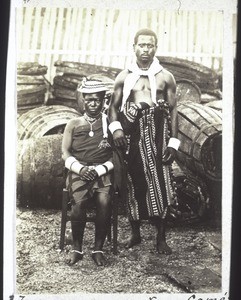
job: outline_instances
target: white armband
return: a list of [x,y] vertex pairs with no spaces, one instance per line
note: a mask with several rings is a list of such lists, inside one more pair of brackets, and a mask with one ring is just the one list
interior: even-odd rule
[[77,174],[79,174],[81,170],[81,169],[85,166],[81,164],[72,156],[68,157],[65,161],[65,167],[71,171],[72,171]]
[[76,158],[72,157],[74,156],[69,156],[65,161],[65,167],[70,170],[71,166],[73,162],[77,161]]
[[95,170],[97,173],[99,177],[106,174],[107,172],[107,168],[102,165],[97,165],[95,168]]
[[114,168],[114,166],[112,162],[110,161],[108,161],[102,164],[103,165],[98,165],[95,167],[95,171],[96,171],[99,177],[106,174]]
[[123,129],[120,122],[118,121],[114,121],[109,124],[109,129],[112,134],[117,130],[119,129],[123,130]]
[[106,166],[108,170],[108,172],[114,169],[114,166],[112,162],[111,161],[107,161],[102,165],[105,166]]
[[170,147],[176,149],[174,150],[178,150],[178,149],[180,145],[180,140],[176,138],[173,137],[172,136],[169,140],[167,147]]

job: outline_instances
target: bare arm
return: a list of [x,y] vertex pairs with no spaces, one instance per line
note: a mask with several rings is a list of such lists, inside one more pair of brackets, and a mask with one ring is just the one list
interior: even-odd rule
[[[113,121],[118,121],[118,115],[120,107],[122,103],[123,92],[124,80],[128,73],[129,72],[125,70],[118,74],[118,75],[115,81],[114,87],[114,91],[112,96],[108,112],[108,115],[110,123],[115,122]],[[118,129],[113,132],[113,139],[115,146],[120,147],[124,147],[124,149],[127,145],[127,141],[125,137],[124,133],[122,129]]]
[[64,131],[62,143],[62,159],[65,161],[68,157],[72,155],[71,151],[72,141],[72,135],[74,126],[73,121],[74,120],[72,120],[67,123],[67,124]]
[[176,91],[176,83],[174,78],[171,73],[169,77],[168,75],[167,86],[167,100],[169,104],[170,109],[171,125],[171,137],[173,137],[177,138],[178,128],[178,121],[177,104],[175,95]]
[[125,71],[122,71],[116,78],[114,86],[114,90],[112,96],[108,112],[108,115],[110,123],[118,120],[118,115],[119,109],[122,103],[124,81],[124,79],[126,76],[127,75]]
[[[168,72],[166,75],[167,93],[167,102],[169,103],[171,122],[171,138],[177,138],[178,130],[178,119],[177,106],[175,94],[176,92],[176,83],[174,78],[172,74]],[[176,156],[176,150],[177,149],[173,148],[169,143],[164,153],[163,159],[162,160],[164,164],[168,164],[172,163]]]

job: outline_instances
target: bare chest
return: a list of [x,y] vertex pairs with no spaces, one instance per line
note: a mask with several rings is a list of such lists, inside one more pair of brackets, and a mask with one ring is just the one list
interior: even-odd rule
[[[137,81],[132,89],[131,93],[131,97],[134,103],[138,104],[137,103],[145,101],[147,103],[152,106],[154,105],[152,101],[151,92],[151,87],[150,82],[148,77],[141,76]],[[158,99],[162,98],[163,99],[165,98],[164,93],[165,95],[165,82],[159,78],[155,76],[156,92],[156,98]]]

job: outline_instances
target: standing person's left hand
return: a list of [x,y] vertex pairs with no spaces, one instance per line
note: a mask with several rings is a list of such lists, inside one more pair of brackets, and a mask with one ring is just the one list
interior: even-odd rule
[[163,154],[162,160],[163,164],[166,164],[164,165],[170,164],[175,160],[176,156],[176,151],[175,149],[171,147],[167,147],[165,151],[164,152],[164,156]]

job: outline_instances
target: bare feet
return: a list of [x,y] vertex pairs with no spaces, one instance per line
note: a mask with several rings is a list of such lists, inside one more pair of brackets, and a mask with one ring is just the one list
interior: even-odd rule
[[164,254],[168,255],[172,253],[172,250],[171,249],[167,244],[165,240],[160,240],[158,237],[157,239],[157,243],[156,248],[158,253],[160,254]]
[[83,252],[75,250],[73,250],[72,253],[72,257],[68,260],[67,264],[71,266],[72,265],[73,265],[77,262],[83,259]]
[[99,250],[95,250],[97,251],[93,251],[92,254],[92,258],[98,267],[99,266],[105,266],[106,264],[106,260],[103,254],[103,251]]
[[138,235],[131,235],[131,237],[127,244],[126,243],[126,248],[131,248],[136,245],[141,243],[141,237]]

